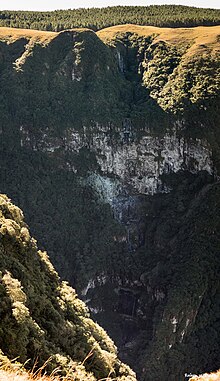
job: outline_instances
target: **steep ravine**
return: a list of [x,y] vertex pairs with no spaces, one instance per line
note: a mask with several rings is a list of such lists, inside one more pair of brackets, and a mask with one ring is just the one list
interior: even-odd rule
[[106,29],[96,34],[88,30],[76,30],[59,33],[2,29],[0,49],[1,120],[1,168],[0,177],[1,191],[7,193],[24,211],[28,222],[41,247],[47,249],[51,259],[63,278],[69,280],[85,301],[95,319],[107,330],[118,346],[121,358],[133,367],[141,381],[183,381],[185,372],[200,372],[218,369],[219,345],[216,338],[218,332],[219,250],[219,142],[219,27],[172,29],[126,25]]
[[[127,263],[119,274],[108,276],[108,271],[90,281],[87,288],[83,293],[94,316],[102,325],[108,327],[110,333],[119,346],[120,354],[124,360],[129,362],[140,375],[140,364],[133,360],[145,353],[142,372],[147,374],[145,379],[169,377],[175,381],[176,375],[172,367],[175,367],[174,358],[182,361],[178,377],[183,377],[184,372],[198,367],[199,355],[207,367],[212,368],[214,364],[210,363],[210,355],[204,357],[204,349],[193,351],[194,355],[184,352],[188,346],[194,348],[193,340],[200,342],[202,339],[201,335],[205,335],[211,330],[217,332],[218,289],[217,251],[219,246],[218,223],[216,216],[216,206],[218,209],[219,185],[212,184],[212,180],[204,174],[198,177],[191,176],[175,178],[182,184],[177,186],[175,190],[168,194],[146,197],[141,206],[142,215],[135,204],[129,203],[129,210],[125,207],[122,221],[128,233],[118,239],[126,241],[128,256]],[[210,289],[213,289],[212,312],[213,320],[206,316],[206,305],[210,297]],[[213,336],[208,351],[212,352],[215,340]],[[217,264],[217,268],[212,268],[212,264]],[[169,362],[170,369],[166,369]],[[211,206],[214,201],[215,208]],[[210,181],[210,185],[204,185]],[[134,219],[138,215],[140,219]],[[211,256],[210,252],[215,248]]]

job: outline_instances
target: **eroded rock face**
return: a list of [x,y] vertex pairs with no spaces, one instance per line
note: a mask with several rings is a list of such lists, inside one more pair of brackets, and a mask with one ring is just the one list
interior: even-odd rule
[[[61,149],[74,153],[78,153],[82,148],[86,148],[94,152],[97,163],[99,167],[99,174],[104,178],[108,178],[114,176],[121,188],[128,187],[135,192],[148,195],[158,193],[168,192],[170,190],[162,183],[161,176],[182,171],[188,171],[195,174],[201,171],[206,171],[210,174],[213,174],[212,152],[210,147],[205,140],[197,139],[187,139],[183,137],[179,137],[176,130],[164,134],[164,136],[155,136],[146,130],[140,138],[136,137],[131,125],[127,123],[120,129],[115,129],[111,126],[102,126],[97,124],[95,132],[91,134],[91,129],[86,128],[81,132],[70,130],[66,131],[62,139],[53,138],[46,132],[37,140],[21,127],[21,146],[28,146],[35,150],[52,153]],[[110,193],[117,193],[117,190],[108,192],[106,183],[107,198],[111,201]],[[94,186],[100,187],[97,183],[98,179],[94,179]],[[74,167],[70,168],[74,171]]]

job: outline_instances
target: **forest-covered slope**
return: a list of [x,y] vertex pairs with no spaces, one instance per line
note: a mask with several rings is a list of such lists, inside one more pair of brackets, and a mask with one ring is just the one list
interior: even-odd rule
[[177,5],[152,5],[148,6],[119,6],[103,8],[98,8],[58,10],[51,12],[12,11],[0,11],[0,26],[19,28],[25,28],[54,31],[59,31],[78,27],[89,28],[96,31],[110,26],[131,23],[141,25],[152,25],[162,27],[191,27],[200,25],[207,26],[216,25],[220,24],[220,13],[219,9],[201,8]]
[[94,318],[104,326],[117,343],[121,357],[137,371],[140,380],[183,381],[185,372],[200,373],[219,369],[219,344],[217,337],[219,330],[219,212],[220,203],[219,182],[220,159],[219,92],[219,43],[220,27],[171,28],[144,27],[133,25],[125,25],[105,29],[96,33],[88,29],[70,30],[59,33],[5,28],[0,28],[0,127],[1,135],[0,158],[1,162],[0,181],[1,191],[8,194],[24,211],[31,230],[37,238],[41,249],[47,249],[51,259],[63,278],[69,280],[85,300]]
[[[63,374],[74,380],[82,381],[89,380],[94,381],[103,378],[128,381],[135,381],[135,374],[117,359],[116,349],[112,341],[107,335],[105,331],[90,319],[86,306],[78,298],[74,290],[65,281],[61,282],[46,253],[38,250],[36,241],[31,237],[27,226],[24,222],[22,211],[11,203],[5,195],[0,195],[0,312],[0,361],[3,365],[0,369],[9,368],[7,357],[12,360],[16,359],[30,369],[43,367],[44,371],[51,372],[56,369]],[[5,379],[4,374],[0,374]]]

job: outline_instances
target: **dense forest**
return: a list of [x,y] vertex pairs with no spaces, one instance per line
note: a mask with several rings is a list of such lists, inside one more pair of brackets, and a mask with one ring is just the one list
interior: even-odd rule
[[98,8],[59,10],[51,12],[15,11],[9,11],[5,10],[0,12],[0,26],[55,31],[59,31],[79,27],[83,27],[92,29],[96,31],[104,28],[110,26],[130,23],[142,25],[151,25],[161,27],[191,27],[201,25],[208,26],[220,24],[220,10],[214,9],[190,7],[178,5],[151,5],[146,7],[140,6],[122,6],[102,8]]

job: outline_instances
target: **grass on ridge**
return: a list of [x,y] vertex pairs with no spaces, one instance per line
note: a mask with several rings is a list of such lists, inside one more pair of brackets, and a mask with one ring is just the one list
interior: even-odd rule
[[216,26],[208,27],[202,26],[190,28],[163,28],[151,26],[142,26],[131,24],[127,24],[123,25],[119,25],[103,29],[97,32],[97,36],[106,43],[117,38],[117,35],[126,33],[128,32],[136,34],[141,37],[145,37],[155,35],[154,43],[161,40],[171,44],[182,44],[180,43],[188,44],[186,43],[192,44],[191,48],[189,49],[188,54],[193,53],[193,54],[198,50],[205,49],[208,47],[212,48],[219,50],[220,26]]
[[198,376],[196,376],[192,377],[189,381],[220,381],[220,370],[216,371],[218,372],[210,373],[211,374],[206,373],[202,375]]

